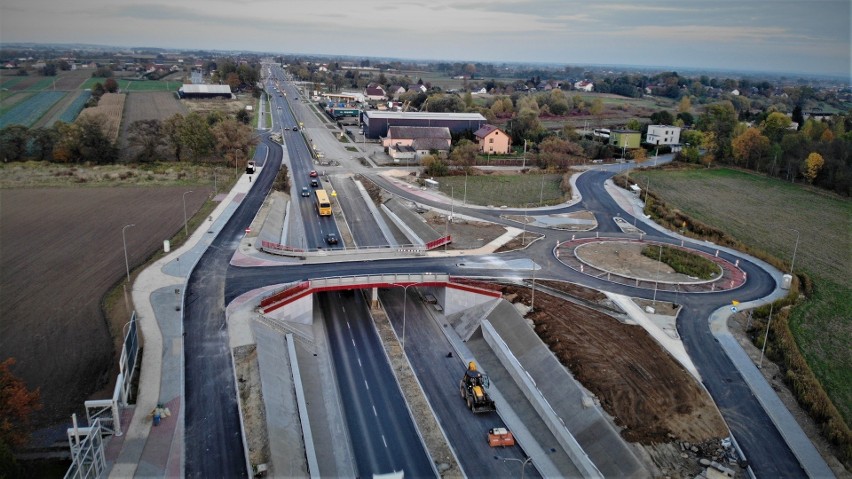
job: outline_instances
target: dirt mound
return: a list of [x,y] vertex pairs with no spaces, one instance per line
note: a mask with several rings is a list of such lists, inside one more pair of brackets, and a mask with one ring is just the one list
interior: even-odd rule
[[[605,314],[539,292],[535,299],[535,310],[526,316],[534,322],[536,331],[557,357],[585,387],[598,397],[603,407],[623,429],[621,433],[626,440],[646,445],[671,442],[676,440],[699,444],[727,437],[727,429],[712,400],[691,375],[650,337],[641,327],[624,324]],[[516,300],[530,304],[530,291],[524,288],[509,286],[502,288],[505,295],[516,295]]]

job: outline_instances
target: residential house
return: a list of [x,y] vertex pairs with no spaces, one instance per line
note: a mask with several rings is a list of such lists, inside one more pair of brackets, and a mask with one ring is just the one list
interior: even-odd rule
[[387,94],[389,98],[398,99],[400,95],[406,92],[405,88],[400,85],[393,85],[388,89]]
[[365,92],[365,96],[367,100],[376,101],[380,101],[384,100],[387,96],[386,92],[382,86],[378,84],[371,83],[366,87]]
[[420,84],[410,84],[412,85],[408,85],[408,91],[418,91],[423,93],[427,93],[427,89],[424,85]]
[[495,126],[489,124],[485,124],[474,133],[480,152],[488,154],[508,154],[511,150],[511,137]]
[[634,130],[612,130],[610,133],[610,144],[618,148],[624,148],[628,149],[640,147],[641,137],[641,132]]
[[680,136],[681,128],[676,126],[666,125],[649,125],[646,136],[646,143],[657,145],[672,145],[680,143]]
[[396,161],[411,159],[418,160],[434,151],[441,156],[446,156],[450,149],[451,141],[451,134],[448,127],[420,127],[392,126],[388,128],[387,136],[382,139],[383,146],[387,149],[389,154]]
[[586,80],[582,80],[575,83],[574,86],[575,89],[581,91],[589,92],[593,91],[594,86],[593,82]]
[[484,87],[481,88],[477,90],[472,90],[471,93],[473,95],[478,95],[487,94],[487,89]]

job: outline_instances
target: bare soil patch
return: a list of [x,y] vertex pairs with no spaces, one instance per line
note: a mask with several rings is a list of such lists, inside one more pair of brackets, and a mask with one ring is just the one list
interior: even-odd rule
[[230,115],[233,115],[242,110],[247,106],[255,106],[257,100],[250,95],[237,95],[237,99],[205,99],[179,100],[186,110],[190,112],[196,112],[205,115],[212,112],[217,111]]
[[[536,332],[579,381],[599,398],[604,408],[623,429],[622,436],[629,441],[644,444],[669,442],[675,439],[697,444],[727,437],[727,429],[712,400],[689,373],[651,338],[641,327],[624,324],[605,314],[544,293],[536,296],[535,310],[526,316],[534,322]],[[502,291],[527,305],[530,301],[530,290],[507,285]]]
[[[483,246],[502,235],[506,231],[504,227],[497,224],[466,220],[457,217],[451,222],[447,223],[447,216],[433,211],[423,213],[423,217],[432,228],[441,233],[447,232],[452,238],[452,243],[448,244],[448,249],[462,250],[467,249],[475,249]],[[531,234],[528,240],[532,240]]]
[[585,262],[613,273],[633,278],[672,283],[687,283],[699,281],[697,279],[675,272],[673,268],[666,264],[640,254],[645,245],[638,243],[607,241],[608,242],[592,243],[580,246],[575,250],[578,257]]
[[[37,426],[68,420],[68,416],[81,408],[83,401],[110,381],[117,364],[113,342],[124,324],[108,325],[101,310],[101,300],[105,293],[125,275],[122,229],[127,224],[137,225],[126,230],[128,260],[131,268],[142,263],[170,237],[183,227],[182,195],[187,188],[178,186],[161,188],[76,188],[0,190],[0,349],[0,357],[15,357],[18,361],[14,369],[30,388],[40,388],[44,409],[34,418]],[[196,212],[208,196],[210,191],[196,186],[196,193],[186,196],[187,212]]]
[[264,464],[269,462],[270,458],[266,420],[259,366],[257,359],[256,345],[252,344],[235,348],[233,352],[244,425],[249,452],[249,460],[252,465]]

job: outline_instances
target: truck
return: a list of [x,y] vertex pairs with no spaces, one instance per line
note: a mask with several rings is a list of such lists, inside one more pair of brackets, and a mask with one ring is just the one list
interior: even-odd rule
[[465,400],[468,408],[475,414],[496,411],[496,407],[494,402],[487,393],[486,389],[489,385],[489,380],[487,376],[478,371],[475,363],[472,361],[468,363],[468,368],[460,382],[459,388],[461,397]]
[[510,447],[515,445],[515,440],[513,434],[508,429],[499,427],[489,429],[487,437],[488,443],[490,447]]

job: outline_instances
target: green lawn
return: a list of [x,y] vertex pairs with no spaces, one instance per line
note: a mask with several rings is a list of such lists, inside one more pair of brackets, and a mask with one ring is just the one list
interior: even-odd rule
[[439,183],[439,190],[448,196],[452,195],[458,201],[464,201],[466,197],[467,204],[505,206],[516,208],[521,207],[538,207],[541,199],[544,205],[550,205],[557,204],[563,201],[563,194],[559,187],[563,174],[545,174],[541,175],[468,175],[465,189],[465,175],[435,178]]
[[[696,169],[676,171],[645,171],[632,173],[630,177],[644,187],[650,179],[650,189],[659,194],[674,207],[703,222],[721,229],[753,248],[765,251],[790,263],[796,249],[795,270],[807,272],[814,280],[816,291],[815,296],[792,312],[790,323],[798,344],[809,364],[848,423],[852,421],[852,305],[852,201],[804,186],[728,169]],[[799,244],[796,248],[796,232],[792,229],[799,230]]]

